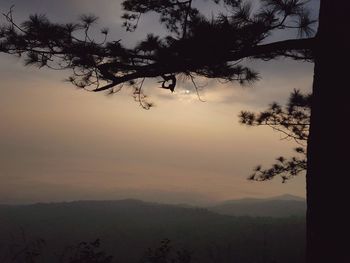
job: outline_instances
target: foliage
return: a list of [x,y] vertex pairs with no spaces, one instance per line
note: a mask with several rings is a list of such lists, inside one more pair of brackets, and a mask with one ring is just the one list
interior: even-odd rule
[[6,262],[13,263],[34,263],[38,262],[39,259],[46,244],[45,240],[40,238],[33,241],[28,240],[24,234],[23,230],[22,233],[22,238],[21,242],[12,243],[8,248],[8,253],[5,253],[1,258],[0,256],[1,262],[8,263]]
[[[55,69],[72,69],[73,75],[67,79],[77,87],[97,92],[107,90],[111,93],[117,92],[126,84],[133,87],[135,99],[147,110],[153,105],[146,101],[142,89],[145,78],[158,78],[162,88],[174,91],[178,74],[190,78],[195,87],[194,77],[201,76],[229,81],[237,81],[241,84],[246,84],[259,79],[258,73],[241,63],[246,58],[269,60],[281,56],[291,57],[295,59],[312,60],[313,26],[316,20],[311,19],[303,0],[260,0],[257,8],[246,1],[234,0],[212,0],[213,3],[221,7],[222,11],[216,17],[207,18],[193,5],[193,1],[164,0],[126,0],[121,4],[125,11],[123,17],[126,30],[135,31],[141,15],[151,12],[157,13],[168,34],[164,37],[150,34],[133,48],[124,47],[121,40],[108,41],[108,29],[101,29],[102,37],[100,41],[91,36],[90,29],[97,22],[97,17],[90,15],[82,15],[79,22],[63,24],[53,23],[45,15],[31,15],[28,20],[18,25],[13,18],[13,9],[4,15],[8,22],[0,27],[0,52],[23,56],[26,64]],[[310,38],[299,38],[266,44],[269,37],[273,32],[284,29],[296,29],[299,33],[299,37],[306,36]]]
[[80,242],[77,246],[71,247],[70,248],[67,254],[67,251],[60,256],[60,261],[62,262],[73,263],[112,263],[113,257],[108,255],[104,252],[100,250],[100,241],[101,240],[97,239],[95,241],[89,242]]
[[259,113],[254,113],[246,111],[242,111],[239,116],[242,124],[250,126],[268,126],[282,134],[282,139],[294,139],[300,146],[294,149],[297,154],[302,157],[296,157],[286,158],[282,156],[276,159],[277,162],[268,169],[263,169],[260,165],[256,167],[253,174],[248,178],[251,180],[262,181],[269,180],[278,175],[281,176],[283,182],[297,175],[306,170],[307,166],[305,143],[307,140],[309,132],[311,103],[311,94],[303,94],[296,90],[290,96],[287,106],[283,107],[276,103],[272,103],[267,110]]
[[171,243],[169,239],[164,239],[163,241],[162,239],[160,246],[156,249],[148,249],[145,255],[141,261],[141,263],[190,263],[191,261],[191,254],[188,250],[184,249],[183,250],[179,250],[174,254],[176,255],[172,255],[172,248]]
[[[113,257],[108,255],[100,249],[100,240],[96,239],[95,241],[89,242],[80,242],[79,245],[66,247],[62,253],[57,255],[56,261],[63,263],[112,263]],[[32,241],[27,241],[27,238],[25,237],[20,244],[11,244],[7,253],[5,257],[1,258],[1,262],[6,263],[37,263],[42,262],[43,254],[45,254],[46,241],[42,238],[36,239]]]
[[[100,249],[101,243],[99,238],[91,242],[81,242],[77,245],[67,247],[62,254],[58,255],[57,262],[64,263],[111,263],[115,262],[112,256],[108,255]],[[160,246],[156,248],[148,248],[144,256],[141,258],[140,263],[191,263],[191,253],[185,249],[174,251],[169,239],[165,239],[160,242]],[[3,263],[9,262],[14,263],[37,263],[41,262],[43,251],[43,247],[46,242],[42,239],[38,239],[30,242],[26,242],[26,247],[14,249],[12,245],[11,247],[12,251],[10,251],[10,258],[3,258]]]

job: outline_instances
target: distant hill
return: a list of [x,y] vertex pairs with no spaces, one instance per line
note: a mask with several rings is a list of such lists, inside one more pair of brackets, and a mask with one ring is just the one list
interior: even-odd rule
[[76,244],[81,241],[90,241],[101,238],[103,250],[115,257],[117,262],[130,263],[138,262],[147,249],[157,247],[162,239],[167,238],[171,240],[176,248],[186,248],[194,253],[194,263],[238,262],[242,263],[261,262],[262,257],[266,258],[271,262],[275,261],[284,263],[303,262],[305,241],[305,223],[304,218],[267,218],[237,217],[222,215],[200,208],[178,206],[143,202],[138,200],[122,200],[118,201],[78,201],[74,202],[8,206],[4,205],[0,206],[0,259],[2,253],[6,253],[6,247],[13,242],[20,243],[24,232],[28,240],[39,238],[46,240],[45,255],[46,259],[42,262],[56,262],[52,255],[58,255],[66,246]]
[[278,196],[265,199],[262,200],[284,200],[295,201],[299,201],[306,202],[306,199],[303,197],[293,195],[289,194],[286,194]]
[[208,210],[224,215],[241,216],[268,217],[278,217],[301,216],[305,216],[306,210],[306,201],[304,198],[291,195],[284,195],[275,197],[264,199],[247,198],[235,200],[228,200],[210,207],[208,207]]

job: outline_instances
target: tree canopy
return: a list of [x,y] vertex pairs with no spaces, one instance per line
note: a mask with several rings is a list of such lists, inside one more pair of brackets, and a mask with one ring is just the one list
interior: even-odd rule
[[[156,78],[163,88],[174,91],[177,79],[180,75],[191,80],[196,89],[195,77],[200,76],[228,81],[236,81],[243,85],[259,79],[259,74],[243,63],[245,58],[267,60],[282,56],[302,60],[312,61],[313,33],[313,24],[317,21],[310,17],[310,13],[306,6],[307,2],[302,0],[262,0],[252,3],[239,0],[211,0],[222,9],[216,16],[207,17],[195,6],[192,0],[181,1],[175,0],[150,0],[146,1],[134,0],[126,0],[121,3],[125,13],[121,16],[124,20],[123,25],[127,31],[134,31],[142,15],[151,12],[156,13],[167,31],[167,35],[162,37],[149,33],[146,38],[133,47],[124,47],[121,40],[108,40],[109,29],[101,29],[102,41],[97,41],[91,35],[91,30],[98,18],[92,15],[82,15],[79,22],[62,24],[52,22],[44,15],[31,15],[28,20],[18,24],[13,17],[13,8],[3,15],[8,21],[0,28],[0,51],[24,57],[25,64],[56,69],[71,69],[73,74],[67,79],[77,87],[96,92],[107,90],[111,93],[118,92],[125,84],[134,88],[134,95],[142,107],[148,109],[153,105],[146,101],[142,89],[145,78]],[[269,38],[274,32],[286,29],[296,30],[296,39],[268,43]]]

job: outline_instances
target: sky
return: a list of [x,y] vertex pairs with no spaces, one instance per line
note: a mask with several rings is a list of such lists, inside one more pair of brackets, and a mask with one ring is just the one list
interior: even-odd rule
[[[281,139],[280,135],[267,127],[245,127],[238,123],[238,115],[241,110],[263,111],[273,100],[284,104],[293,88],[309,92],[312,84],[313,64],[282,59],[268,62],[250,62],[253,68],[260,72],[262,79],[250,86],[242,87],[235,83],[222,84],[214,80],[198,79],[199,84],[205,86],[200,93],[205,102],[200,102],[189,82],[180,81],[175,93],[160,89],[156,81],[148,80],[144,87],[146,93],[156,106],[148,111],[141,108],[133,99],[128,89],[109,97],[104,93],[92,93],[80,90],[63,80],[69,76],[69,72],[60,72],[23,66],[22,59],[0,53],[0,203],[22,203],[135,198],[166,203],[186,203],[201,205],[224,200],[251,197],[263,198],[284,194],[305,196],[305,176],[301,175],[283,184],[279,178],[266,182],[253,182],[246,180],[256,165],[261,164],[267,167],[280,155],[290,156],[295,143]],[[8,0],[0,0],[0,11],[5,11],[15,3],[15,18],[19,21],[33,13],[45,13],[52,21],[61,22],[76,21],[79,15],[92,13],[100,17],[98,27],[109,27],[112,39],[121,39],[124,45],[133,45],[149,32],[161,32],[161,27],[154,16],[143,17],[137,32],[127,33],[121,26],[120,1],[112,0]],[[197,0],[197,4],[209,10],[208,3]]]

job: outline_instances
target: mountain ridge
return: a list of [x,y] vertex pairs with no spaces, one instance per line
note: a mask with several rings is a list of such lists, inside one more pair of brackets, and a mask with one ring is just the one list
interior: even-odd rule
[[306,212],[306,199],[301,197],[287,194],[285,195],[261,199],[255,198],[245,198],[241,199],[227,200],[209,207],[208,208],[209,210],[223,215],[240,216],[277,217],[300,216],[305,216]]
[[170,209],[175,208],[192,209],[201,210],[222,215],[231,216],[242,216],[265,217],[278,217],[301,216],[305,216],[306,208],[306,201],[304,198],[286,194],[288,195],[284,195],[266,198],[247,198],[227,200],[208,206],[197,206],[183,203],[175,204],[169,204],[158,202],[150,202],[142,200],[129,198],[116,200],[81,200],[61,202],[43,202],[31,204],[15,205],[0,205],[0,208],[13,207],[23,207],[27,208],[34,207],[86,207],[90,209],[101,209],[107,207],[113,210],[123,210],[131,207],[134,209],[141,209],[153,207]]
[[[138,262],[148,248],[157,248],[160,241],[166,238],[179,248],[184,248],[194,251],[197,261],[202,263],[225,262],[240,262],[244,263],[259,262],[263,246],[270,247],[270,255],[278,262],[292,263],[297,262],[302,262],[303,256],[305,225],[305,217],[287,217],[283,218],[238,216],[219,214],[202,207],[185,207],[165,204],[153,203],[132,199],[103,201],[94,200],[54,203],[40,203],[29,205],[0,206],[0,248],[17,240],[22,240],[24,234],[27,240],[43,239],[46,243],[43,262],[54,262],[54,256],[68,246],[98,239],[103,242],[103,251],[117,258],[119,262],[131,263]],[[227,255],[226,259],[222,262],[222,255]],[[233,251],[230,246],[240,248]],[[0,249],[0,258],[2,258],[1,253],[5,251]],[[251,254],[251,250],[260,252]],[[295,253],[296,247],[300,253]],[[268,238],[264,239],[267,232]]]

